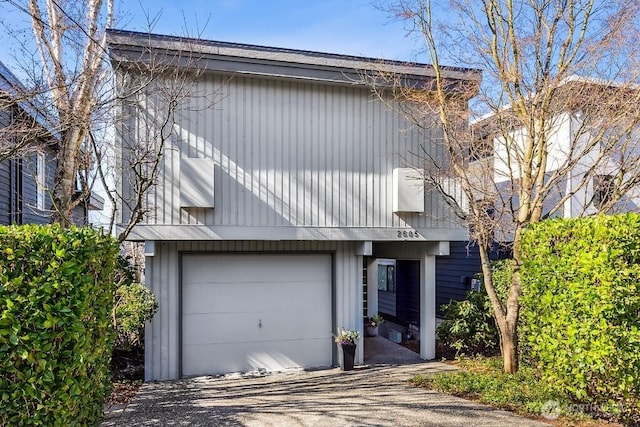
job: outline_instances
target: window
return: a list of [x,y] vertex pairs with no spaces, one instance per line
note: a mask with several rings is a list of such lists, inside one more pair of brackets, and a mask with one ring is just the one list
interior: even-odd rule
[[36,186],[37,186],[37,209],[42,210],[46,209],[45,203],[46,191],[46,157],[45,153],[38,153],[37,156]]
[[595,207],[600,208],[611,200],[614,190],[614,177],[611,175],[596,175],[593,180],[593,202]]
[[493,143],[494,135],[489,133],[485,133],[480,135],[475,139],[471,143],[469,147],[469,161],[476,161],[490,157],[493,155]]
[[391,292],[395,292],[395,265],[379,264],[378,267],[378,289],[381,291]]

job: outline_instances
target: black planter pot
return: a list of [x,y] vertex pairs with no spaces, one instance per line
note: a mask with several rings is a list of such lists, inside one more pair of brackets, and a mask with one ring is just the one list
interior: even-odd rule
[[339,344],[339,356],[340,368],[345,371],[352,370],[354,366],[354,362],[356,346],[355,344]]

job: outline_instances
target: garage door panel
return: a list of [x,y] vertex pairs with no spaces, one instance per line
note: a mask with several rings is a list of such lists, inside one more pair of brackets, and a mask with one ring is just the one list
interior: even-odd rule
[[[327,346],[331,346],[331,341],[327,339],[319,339],[315,340],[304,340],[304,346],[298,341],[272,341],[268,343],[243,343],[190,346],[185,349],[185,355],[183,359],[183,375],[187,376],[200,375],[204,372],[211,374],[219,374],[231,372],[245,372],[257,369],[265,369],[269,371],[276,371],[307,366],[330,366],[326,359],[323,355],[326,351]],[[210,367],[217,366],[224,368],[216,370]]]
[[[232,283],[198,284],[183,286],[183,312],[187,314],[217,312],[259,312],[265,310],[265,299],[262,293],[287,295],[282,299],[267,298],[271,308],[277,310],[286,310],[294,301],[298,308],[311,309],[319,303],[323,304],[330,301],[330,290],[325,282],[306,280],[300,280],[294,283],[270,283],[263,280],[261,283]],[[242,299],[237,299],[237,293],[244,295]]]
[[[246,283],[264,282],[265,277],[278,277],[278,280],[285,282],[295,282],[304,277],[316,277],[324,282],[330,280],[330,257],[323,255],[260,255],[216,255],[214,259],[209,255],[190,255],[183,260],[183,282],[188,283],[232,283],[238,281],[237,271],[243,271],[242,280]],[[283,257],[289,260],[283,263]],[[215,275],[210,275],[211,271],[215,271]],[[247,268],[248,264],[252,268]]]
[[328,366],[332,363],[331,282],[331,255],[268,254],[216,255],[183,255],[182,286],[182,370],[184,375],[213,374],[262,368],[269,370],[279,370],[294,367]]
[[307,314],[305,311],[293,311],[284,316],[280,313],[262,313],[261,318],[256,318],[254,313],[222,313],[189,315],[183,317],[183,341],[192,344],[228,343],[254,341],[267,341],[276,336],[282,339],[296,339],[303,337],[310,339],[331,337],[331,323],[329,319],[318,318],[315,322],[291,321]]

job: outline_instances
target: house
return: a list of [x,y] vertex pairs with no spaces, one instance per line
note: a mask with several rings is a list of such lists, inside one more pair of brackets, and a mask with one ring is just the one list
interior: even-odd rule
[[[440,149],[433,141],[443,136],[439,126],[424,133],[374,96],[362,76],[375,76],[380,70],[400,75],[404,83],[423,87],[435,77],[428,65],[251,45],[179,38],[110,29],[107,34],[112,63],[121,86],[151,72],[145,67],[160,62],[190,71],[190,94],[177,106],[156,184],[144,199],[151,213],[135,227],[128,239],[146,242],[146,283],[159,299],[159,311],[145,330],[146,380],[161,380],[255,369],[275,370],[336,365],[336,347],[331,338],[339,326],[362,331],[366,314],[377,312],[385,297],[394,297],[393,274],[415,283],[419,294],[411,295],[424,360],[435,358],[436,257],[449,255],[449,241],[466,240],[467,231],[456,221],[438,192],[425,186],[404,163],[403,155],[424,145],[428,151]],[[157,81],[119,106],[120,124],[116,133],[125,163],[131,147],[139,143],[143,121],[162,110]],[[448,68],[452,96],[457,95],[455,83],[481,79],[476,70]],[[386,298],[387,310],[407,310],[405,298]],[[127,168],[123,169],[122,194],[133,197]],[[201,101],[203,95],[216,93],[217,101],[212,106]],[[121,206],[119,221],[126,225],[130,212]],[[356,362],[363,362],[363,340],[357,348]]]
[[[0,118],[2,140],[2,147],[8,147],[23,146],[30,148],[26,154],[19,156],[12,156],[0,162],[0,224],[48,223],[51,203],[46,190],[52,187],[55,159],[55,138],[51,136],[51,126],[22,95],[25,91],[21,83],[4,64],[0,63]],[[43,129],[36,136],[31,129]]]
[[[55,125],[34,105],[21,82],[5,65],[0,62],[0,135],[4,160],[0,160],[0,224],[44,224],[49,222],[52,210],[51,191],[53,187],[56,157],[57,140]],[[100,195],[93,193],[85,197],[72,212],[74,224],[87,225],[89,221],[89,210],[101,210],[104,200]],[[10,147],[22,149],[19,155],[13,155]],[[82,197],[82,192],[78,191],[74,197]]]
[[[563,80],[558,84],[550,116],[544,130],[547,136],[545,147],[549,154],[544,167],[536,162],[532,165],[534,172],[544,173],[544,182],[549,191],[544,198],[543,217],[561,217],[566,218],[605,213],[619,213],[636,211],[640,205],[640,183],[638,179],[640,152],[637,121],[640,98],[637,85],[625,85],[573,76]],[[473,121],[471,125],[478,148],[469,168],[487,188],[492,188],[492,194],[487,192],[478,196],[491,198],[491,205],[502,217],[503,224],[498,227],[497,240],[507,242],[512,239],[510,225],[513,213],[517,213],[519,201],[510,188],[522,179],[523,155],[527,131],[510,113],[510,106],[505,106],[500,112],[487,114]],[[613,191],[619,191],[623,196],[613,202]]]

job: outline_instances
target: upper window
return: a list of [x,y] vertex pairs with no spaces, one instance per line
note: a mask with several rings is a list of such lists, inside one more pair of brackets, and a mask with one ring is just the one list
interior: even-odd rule
[[593,180],[593,202],[595,207],[600,208],[610,202],[613,196],[614,188],[614,176],[610,175],[596,175]]
[[395,292],[395,265],[378,264],[378,289],[382,291],[391,292]]
[[37,196],[37,208],[40,210],[45,210],[46,208],[45,199],[46,201],[46,157],[45,153],[37,153],[37,169],[36,174]]

